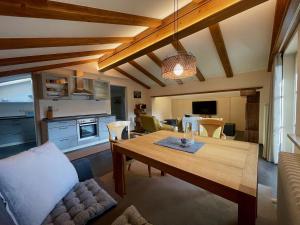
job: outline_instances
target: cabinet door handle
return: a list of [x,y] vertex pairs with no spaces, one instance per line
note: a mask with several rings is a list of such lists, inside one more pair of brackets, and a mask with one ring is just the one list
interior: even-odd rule
[[68,138],[64,138],[59,140],[62,141],[60,142],[70,140]]
[[69,127],[67,126],[63,126],[59,127],[59,129],[67,129]]

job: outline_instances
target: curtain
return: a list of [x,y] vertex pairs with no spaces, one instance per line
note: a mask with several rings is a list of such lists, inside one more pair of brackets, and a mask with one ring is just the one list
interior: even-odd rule
[[267,128],[266,141],[266,145],[264,149],[263,156],[265,159],[271,162],[278,163],[278,155],[281,150],[282,140],[282,85],[283,71],[282,56],[283,55],[279,54],[275,56],[275,58],[272,72],[272,76],[270,88],[270,95],[269,108]]

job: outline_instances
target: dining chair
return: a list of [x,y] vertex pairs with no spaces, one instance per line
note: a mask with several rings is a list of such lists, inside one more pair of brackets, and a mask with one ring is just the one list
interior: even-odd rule
[[[113,143],[116,143],[125,139],[130,139],[130,121],[117,121],[107,124],[107,126],[109,133],[109,139],[112,153],[113,157],[113,163],[115,163],[114,159],[113,148]],[[130,170],[132,162],[134,161],[133,159],[127,156],[126,157],[126,164],[128,164],[128,171]],[[152,176],[151,172],[151,168],[148,164],[148,172],[150,178]],[[126,131],[125,135],[123,136],[124,128]],[[124,137],[124,136],[126,136],[128,137]]]
[[[198,120],[198,131],[200,136],[205,136],[212,137],[220,139],[226,139],[226,135],[223,133],[224,125],[225,124],[223,120],[223,119],[202,118],[200,118],[202,119]],[[202,127],[203,129],[200,128]]]

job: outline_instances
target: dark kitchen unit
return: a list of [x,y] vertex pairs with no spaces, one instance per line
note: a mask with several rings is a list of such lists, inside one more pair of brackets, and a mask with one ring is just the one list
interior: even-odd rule
[[50,141],[54,142],[59,149],[64,152],[68,152],[107,142],[109,141],[109,135],[107,127],[107,124],[116,121],[116,117],[112,115],[106,114],[96,114],[92,115],[81,115],[75,116],[59,117],[51,119],[43,119],[42,124],[42,142]]
[[36,146],[36,137],[35,126],[34,111],[33,96],[31,76],[27,76],[7,77],[2,77],[0,80],[0,158],[5,158],[16,154],[29,149]]

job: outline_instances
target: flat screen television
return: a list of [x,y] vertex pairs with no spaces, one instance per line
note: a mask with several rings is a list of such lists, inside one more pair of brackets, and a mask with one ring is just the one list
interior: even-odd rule
[[216,101],[198,101],[196,102],[192,102],[192,110],[193,114],[206,115],[216,115],[217,113],[217,105]]

